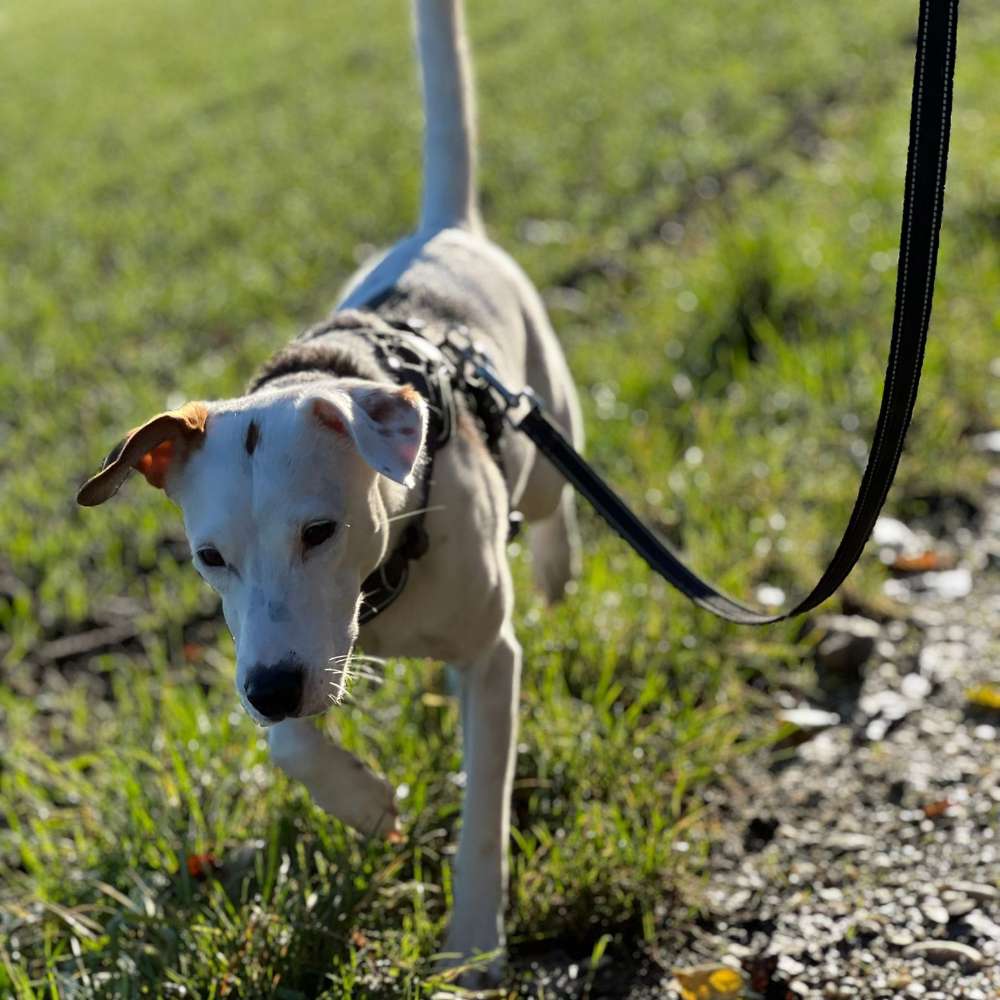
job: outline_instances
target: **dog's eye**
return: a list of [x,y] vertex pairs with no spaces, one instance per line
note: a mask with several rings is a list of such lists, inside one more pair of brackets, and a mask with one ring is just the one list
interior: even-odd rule
[[301,537],[303,545],[306,549],[315,548],[329,539],[334,533],[336,529],[336,522],[329,520],[321,520],[306,525],[302,530]]
[[224,568],[226,563],[220,552],[213,547],[207,546],[198,550],[197,554],[199,558],[206,566],[214,568]]

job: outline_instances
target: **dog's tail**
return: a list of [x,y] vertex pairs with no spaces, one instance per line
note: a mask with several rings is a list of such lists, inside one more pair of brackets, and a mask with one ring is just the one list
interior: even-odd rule
[[415,0],[416,28],[421,69],[425,120],[423,178],[420,229],[425,232],[451,226],[479,229],[480,225],[475,184],[476,142],[474,95],[462,0]]

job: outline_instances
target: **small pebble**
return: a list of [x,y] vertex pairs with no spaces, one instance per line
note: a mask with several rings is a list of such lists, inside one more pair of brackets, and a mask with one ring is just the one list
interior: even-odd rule
[[865,834],[846,832],[835,832],[827,838],[826,845],[830,849],[846,852],[862,851],[872,846],[872,838]]
[[965,881],[953,881],[942,884],[942,891],[952,891],[979,900],[988,902],[1000,900],[1000,890],[991,885]]
[[955,918],[961,917],[967,915],[977,908],[976,901],[967,896],[955,896],[957,897],[945,900],[945,906],[950,917]]
[[937,964],[945,964],[949,962],[957,962],[961,965],[972,966],[981,966],[984,961],[982,954],[976,949],[971,946],[959,942],[944,940],[917,941],[903,949],[904,958],[923,958]]

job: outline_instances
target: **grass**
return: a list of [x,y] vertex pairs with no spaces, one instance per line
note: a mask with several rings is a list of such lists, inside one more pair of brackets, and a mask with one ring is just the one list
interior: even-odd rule
[[[398,237],[416,212],[419,122],[404,0],[305,5],[288,0],[214,5],[11,0],[0,13],[3,162],[0,168],[0,439],[0,992],[3,996],[425,997],[450,895],[449,862],[460,798],[456,708],[436,665],[399,662],[330,721],[346,744],[382,769],[399,788],[408,841],[402,849],[363,841],[323,815],[268,766],[262,740],[233,698],[231,648],[213,599],[189,568],[176,512],[136,482],[101,512],[77,510],[72,494],[120,434],[169,402],[236,393],[268,354],[328,309],[340,283],[370,248]],[[668,536],[681,541],[698,566],[744,596],[764,582],[797,592],[812,581],[846,517],[876,414],[891,314],[916,5],[704,3],[695,12],[652,0],[617,7],[586,0],[565,8],[515,0],[470,9],[480,87],[483,203],[494,236],[517,255],[546,296],[586,401],[591,456]],[[517,773],[509,924],[515,958],[556,942],[586,964],[593,952],[618,961],[694,911],[712,829],[699,821],[699,790],[775,730],[770,694],[809,658],[796,624],[751,633],[719,625],[669,592],[590,519],[586,569],[575,596],[551,612],[530,591],[523,554],[514,554],[526,667]],[[983,0],[963,3],[951,168],[934,319],[917,415],[890,508],[914,518],[941,497],[975,498],[985,471],[968,441],[997,411],[998,139],[988,125],[1000,63],[1000,14]],[[853,601],[877,600],[883,570],[870,552],[848,585]],[[117,629],[118,642],[76,655],[59,641],[99,628]],[[187,873],[187,857],[209,852],[223,863],[222,879],[201,881]]]

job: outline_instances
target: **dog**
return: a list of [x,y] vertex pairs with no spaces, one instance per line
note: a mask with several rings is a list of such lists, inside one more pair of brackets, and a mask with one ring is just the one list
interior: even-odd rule
[[[233,400],[185,403],[130,431],[78,493],[81,505],[101,505],[136,470],[180,506],[196,570],[218,594],[236,649],[236,691],[250,718],[268,729],[269,755],[292,778],[304,783],[318,806],[369,836],[400,837],[392,786],[330,740],[310,720],[340,701],[355,645],[376,656],[431,657],[453,666],[459,683],[466,787],[455,867],[453,912],[444,951],[461,963],[485,952],[486,979],[496,979],[501,968],[511,792],[522,654],[512,624],[514,599],[506,549],[511,511],[528,522],[534,577],[548,601],[559,600],[578,566],[579,544],[572,490],[526,438],[508,430],[491,446],[468,406],[456,407],[456,425],[445,443],[433,440],[433,404],[411,384],[400,384],[377,347],[403,326],[437,346],[459,325],[483,347],[507,387],[532,386],[574,445],[582,447],[582,420],[573,381],[540,296],[516,262],[486,237],[477,207],[474,99],[461,0],[414,0],[425,118],[423,191],[418,229],[351,278],[321,334],[292,342],[270,361],[246,395]],[[426,551],[408,562],[405,586],[378,615],[366,621],[364,583],[396,553],[409,518],[421,520]]]

